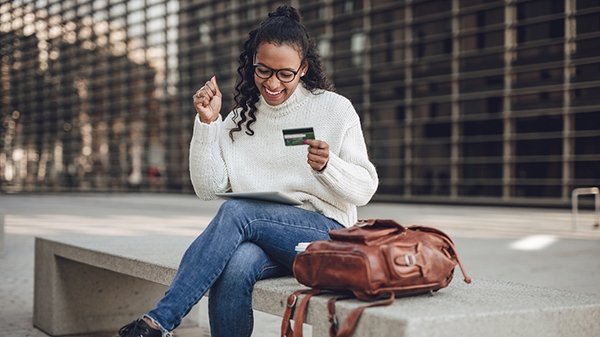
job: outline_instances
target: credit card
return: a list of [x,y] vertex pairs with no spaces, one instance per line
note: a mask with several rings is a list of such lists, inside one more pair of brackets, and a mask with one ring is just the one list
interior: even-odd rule
[[314,131],[312,127],[307,128],[287,129],[283,129],[283,136],[286,147],[287,146],[303,145],[305,140],[310,139],[315,139]]

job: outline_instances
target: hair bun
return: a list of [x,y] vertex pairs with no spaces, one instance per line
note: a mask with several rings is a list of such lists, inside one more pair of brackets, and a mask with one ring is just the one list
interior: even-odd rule
[[299,12],[296,8],[286,5],[280,5],[275,11],[268,14],[269,18],[280,17],[287,17],[295,21],[300,22],[301,22],[301,17]]

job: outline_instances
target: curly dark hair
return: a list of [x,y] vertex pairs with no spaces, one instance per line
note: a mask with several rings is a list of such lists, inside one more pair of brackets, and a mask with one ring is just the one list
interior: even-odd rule
[[248,135],[254,135],[251,125],[256,121],[256,104],[259,100],[260,93],[254,82],[254,70],[253,61],[258,48],[262,43],[271,43],[277,45],[288,45],[297,51],[303,61],[308,63],[308,71],[301,79],[305,87],[313,92],[320,89],[334,91],[333,85],[327,78],[323,70],[320,56],[315,42],[302,22],[301,16],[298,10],[291,6],[283,5],[278,7],[275,11],[268,14],[268,19],[257,28],[249,32],[249,37],[243,46],[243,51],[239,57],[239,66],[237,71],[239,75],[235,88],[235,103],[233,119],[237,126],[229,131],[232,141],[234,132],[240,132],[244,126]]

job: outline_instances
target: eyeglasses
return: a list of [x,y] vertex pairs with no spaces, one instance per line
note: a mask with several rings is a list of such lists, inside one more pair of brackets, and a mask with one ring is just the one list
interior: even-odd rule
[[288,83],[293,81],[298,73],[301,67],[303,62],[302,61],[300,67],[296,71],[289,69],[280,69],[276,70],[260,63],[254,64],[254,69],[255,73],[259,78],[264,79],[269,79],[274,73],[280,81],[284,83]]

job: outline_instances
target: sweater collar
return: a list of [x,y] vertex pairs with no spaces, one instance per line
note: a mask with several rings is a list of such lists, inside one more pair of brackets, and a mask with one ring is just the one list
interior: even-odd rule
[[261,114],[268,116],[275,117],[281,117],[295,111],[306,103],[311,93],[308,89],[306,89],[302,83],[299,83],[295,90],[289,98],[281,104],[274,106],[267,103],[261,95],[257,107]]

